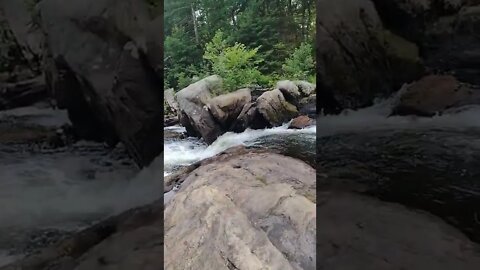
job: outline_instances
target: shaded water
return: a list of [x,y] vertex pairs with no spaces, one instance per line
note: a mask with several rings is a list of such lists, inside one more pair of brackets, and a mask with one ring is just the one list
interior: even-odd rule
[[472,239],[480,243],[480,107],[476,106],[466,107],[430,118],[388,116],[396,99],[392,98],[365,109],[336,116],[326,116],[318,119],[317,160],[318,188],[323,189],[344,189],[371,195],[387,201],[396,202],[418,209],[425,210],[438,216],[460,229]]

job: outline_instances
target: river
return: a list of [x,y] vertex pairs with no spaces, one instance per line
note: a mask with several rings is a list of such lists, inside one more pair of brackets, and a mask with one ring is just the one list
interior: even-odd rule
[[[7,263],[101,219],[133,207],[151,202],[161,196],[162,178],[172,173],[179,168],[215,155],[233,146],[239,146],[271,148],[306,161],[313,165],[316,159],[319,165],[319,189],[337,185],[408,205],[408,200],[415,202],[410,206],[433,212],[457,227],[476,240],[478,228],[475,222],[480,219],[480,177],[480,118],[480,108],[472,107],[450,114],[439,115],[431,118],[403,117],[387,117],[396,98],[378,102],[374,106],[357,111],[348,111],[336,116],[323,116],[318,119],[316,126],[300,130],[289,130],[286,125],[266,130],[248,130],[240,134],[230,133],[224,134],[209,146],[197,138],[170,139],[165,141],[164,155],[157,158],[149,167],[139,171],[127,156],[121,145],[114,149],[107,149],[102,144],[82,141],[66,147],[53,149],[23,145],[0,145],[0,265]],[[29,107],[0,113],[0,122],[6,119],[40,125],[56,127],[68,122],[65,112],[45,108]],[[167,127],[170,132],[184,132],[183,127]],[[426,177],[431,172],[446,177]]]

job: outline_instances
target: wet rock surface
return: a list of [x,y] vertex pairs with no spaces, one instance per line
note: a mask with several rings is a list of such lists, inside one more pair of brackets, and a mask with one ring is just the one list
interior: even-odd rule
[[151,20],[146,3],[142,1],[69,1],[47,0],[39,3],[39,11],[41,19],[41,28],[45,36],[45,74],[48,87],[60,106],[69,110],[69,115],[73,125],[77,128],[84,131],[85,135],[96,136],[114,145],[118,140],[123,143],[134,160],[141,166],[148,165],[163,149],[163,144],[156,139],[162,135],[161,123],[163,116],[161,93],[159,89],[160,79],[155,71],[159,63],[152,63],[154,57],[149,61],[145,55],[145,49],[139,40],[148,39],[148,46],[156,43],[147,38],[145,31]]
[[436,114],[441,113],[449,109],[456,108],[468,105],[480,104],[480,89],[477,89],[467,84],[459,82],[455,77],[447,75],[431,75],[425,77],[409,86],[400,98],[399,103],[393,110],[393,114],[402,115],[406,115],[413,114],[423,116],[432,116]]
[[413,210],[397,204],[383,202],[373,198],[350,193],[335,191],[319,192],[318,211],[318,240],[317,244],[318,258],[317,269],[327,270],[334,269],[342,270],[359,269],[383,270],[388,269],[396,270],[405,269],[417,270],[428,269],[459,269],[472,270],[477,269],[480,262],[480,246],[472,242],[454,228],[446,224],[440,219],[425,212]]
[[312,119],[307,116],[303,115],[293,119],[289,125],[288,129],[301,129],[306,127],[311,126],[315,124],[315,120]]

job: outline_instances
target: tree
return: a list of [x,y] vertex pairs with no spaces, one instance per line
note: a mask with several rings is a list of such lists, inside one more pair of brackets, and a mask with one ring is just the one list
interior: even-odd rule
[[235,90],[239,88],[261,83],[263,76],[257,67],[263,60],[257,56],[257,54],[259,47],[252,49],[248,49],[244,44],[236,43],[232,46],[228,46],[221,31],[218,31],[212,40],[206,46],[206,50],[203,58],[207,60],[211,63],[211,68],[214,73],[220,76],[224,79],[224,88],[228,91]]
[[314,78],[315,70],[315,66],[313,54],[313,49],[311,45],[306,43],[302,43],[298,48],[296,48],[292,55],[287,59],[282,67],[284,74],[285,78],[293,79],[298,80],[311,80]]
[[[283,67],[287,60],[302,43],[313,44],[315,32],[315,2],[311,0],[277,0],[273,1],[259,0],[165,0],[164,4],[165,14],[165,53],[167,58],[165,75],[168,81],[167,86],[177,88],[191,81],[193,77],[212,72],[213,59],[201,58],[208,51],[207,45],[214,41],[217,29],[223,33],[222,42],[228,44],[214,54],[226,56],[228,55],[220,51],[229,47],[228,54],[232,62],[239,61],[244,58],[237,58],[240,54],[248,55],[249,50],[256,49],[255,54],[249,61],[253,59],[264,59],[260,66],[257,62],[253,67],[257,70],[249,76],[258,76],[257,71],[265,75],[259,77],[260,84],[287,74]],[[227,72],[222,69],[217,72]]]

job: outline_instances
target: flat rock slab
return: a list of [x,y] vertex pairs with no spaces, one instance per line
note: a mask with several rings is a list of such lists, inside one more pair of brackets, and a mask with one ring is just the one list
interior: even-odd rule
[[480,263],[480,247],[468,239],[456,229],[448,225],[438,218],[423,212],[413,211],[397,204],[383,202],[371,198],[349,193],[327,192],[319,194],[318,221],[318,269],[339,270],[367,269],[372,270],[399,270],[403,269],[416,270],[433,269],[442,270],[463,269],[461,270],[479,269]]
[[316,232],[315,219],[315,170],[304,162],[288,157],[271,153],[246,153],[224,159],[200,167],[189,174],[178,193],[168,204],[165,211],[165,269],[311,269],[315,269],[315,236]]

